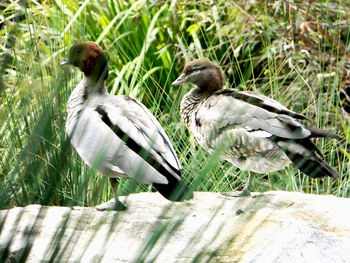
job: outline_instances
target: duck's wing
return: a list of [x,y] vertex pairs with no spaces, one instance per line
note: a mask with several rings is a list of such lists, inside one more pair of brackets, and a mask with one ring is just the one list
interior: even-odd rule
[[[338,177],[337,171],[329,165],[321,158],[322,154],[315,144],[313,144],[309,138],[315,133],[314,129],[310,129],[304,126],[295,119],[302,116],[290,111],[278,102],[260,95],[239,92],[230,89],[218,92],[204,103],[203,107],[198,111],[197,118],[202,118],[208,122],[217,125],[213,132],[219,133],[229,129],[244,129],[253,136],[265,137],[275,141],[278,146],[281,147],[294,164],[302,171],[306,174],[312,177],[323,177],[325,176]],[[318,132],[320,137],[328,137]]]
[[290,110],[283,105],[277,101],[265,96],[261,94],[256,93],[247,91],[239,91],[235,89],[224,89],[219,92],[219,94],[227,94],[227,95],[237,99],[248,103],[264,109],[270,112],[287,115],[294,118],[304,120],[310,120],[305,116],[297,113],[291,110]]
[[120,138],[136,152],[144,151],[151,158],[158,163],[157,165],[168,167],[171,169],[171,173],[180,177],[181,175],[181,167],[174,149],[169,139],[164,130],[156,119],[145,106],[133,98],[126,96],[110,96],[104,103],[99,105],[96,110],[100,115],[103,122],[113,130],[116,135]]
[[307,118],[290,110],[289,110],[281,104],[274,100],[268,98],[259,94],[251,94],[246,92],[242,92],[232,89],[225,89],[214,94],[202,107],[200,115],[204,118],[211,118],[219,125],[217,129],[223,129],[227,126],[239,126],[250,131],[260,132],[260,135],[268,137],[273,135],[281,138],[290,139],[300,139],[309,137],[311,132],[295,119],[297,118],[303,119]]
[[[163,195],[169,199],[177,201],[182,199],[189,189],[181,182],[181,166],[171,142],[164,130],[156,119],[146,107],[136,100],[127,96],[113,96],[111,95],[97,106],[96,110],[104,124],[110,128],[116,136],[123,140],[126,146],[141,157],[156,170],[167,179],[168,183],[166,184],[153,183],[153,186]],[[180,197],[176,197],[172,199],[171,195],[173,190],[180,186]]]

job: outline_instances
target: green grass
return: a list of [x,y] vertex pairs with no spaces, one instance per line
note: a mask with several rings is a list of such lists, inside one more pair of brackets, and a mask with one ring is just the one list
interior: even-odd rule
[[[106,178],[97,174],[85,165],[70,146],[64,131],[66,102],[72,89],[83,76],[77,69],[62,69],[59,65],[71,45],[79,41],[90,40],[98,42],[109,56],[110,70],[107,86],[111,93],[131,95],[142,101],[160,121],[172,140],[184,170],[184,178],[195,186],[194,191],[230,191],[243,186],[247,178],[247,172],[238,170],[229,163],[219,160],[209,162],[209,155],[197,143],[181,122],[178,111],[182,96],[188,91],[189,87],[172,87],[171,83],[180,73],[184,63],[198,57],[208,57],[223,66],[227,87],[258,91],[279,101],[288,107],[306,115],[312,120],[310,125],[333,130],[345,137],[342,141],[318,140],[317,144],[325,154],[327,161],[338,169],[342,177],[337,181],[329,179],[315,180],[306,177],[292,167],[280,172],[260,176],[254,182],[253,191],[277,190],[300,191],[349,197],[349,121],[340,104],[339,94],[346,67],[348,54],[345,47],[349,45],[349,28],[344,25],[349,5],[345,2],[320,2],[311,4],[296,1],[295,6],[289,6],[282,1],[273,4],[265,2],[227,5],[224,1],[219,1],[215,8],[209,1],[200,3],[176,1],[158,3],[147,1],[125,1],[109,0],[102,4],[98,0],[84,1],[79,5],[67,0],[43,2],[28,1],[26,7],[17,2],[10,1],[2,4],[1,51],[2,66],[1,70],[0,143],[1,208],[7,208],[34,203],[53,205],[95,205],[109,198],[111,193]],[[122,189],[129,184],[122,179],[121,191],[148,191],[149,187],[137,184],[136,189]]]
[[[291,166],[280,172],[257,176],[253,184],[253,191],[285,190],[350,197],[349,113],[339,96],[344,82],[349,80],[349,56],[350,32],[348,20],[350,5],[347,1],[293,1],[293,5],[288,5],[288,1],[242,1],[230,2],[221,0],[214,6],[211,1],[150,1],[88,0],[79,2],[67,0],[29,1],[5,1],[0,4],[0,156],[0,208],[4,209],[36,203],[47,205],[72,206],[94,206],[113,197],[106,178],[96,173],[85,165],[72,148],[64,131],[66,113],[65,106],[71,91],[82,77],[81,73],[72,68],[64,69],[59,66],[69,47],[79,41],[90,40],[98,42],[109,56],[110,71],[106,86],[111,93],[130,95],[142,101],[160,121],[173,143],[183,168],[183,178],[197,191],[226,192],[243,187],[248,178],[247,171],[240,171],[229,163],[207,154],[199,145],[180,120],[179,107],[181,99],[190,87],[171,87],[172,83],[180,73],[185,63],[199,57],[208,57],[222,66],[227,87],[257,91],[277,100],[289,108],[306,115],[312,120],[310,125],[335,131],[344,137],[342,141],[316,140],[327,161],[336,168],[341,176],[339,180],[326,179],[320,180],[310,179]],[[154,190],[150,187],[127,180],[121,180],[120,190],[122,194]],[[145,244],[144,250],[135,261],[144,259],[166,227],[162,225]]]

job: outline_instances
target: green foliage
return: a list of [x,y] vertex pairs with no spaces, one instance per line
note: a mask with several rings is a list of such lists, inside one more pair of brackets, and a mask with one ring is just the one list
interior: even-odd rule
[[[339,170],[340,180],[325,179],[321,180],[310,179],[292,167],[279,172],[257,176],[253,184],[253,191],[283,190],[322,194],[333,194],[343,197],[350,197],[349,111],[350,107],[349,22],[350,4],[346,1],[337,0],[329,1],[215,1],[209,0],[203,1],[91,0],[80,1],[62,0],[36,1],[32,0],[22,1],[4,0],[0,5],[0,209],[37,203],[45,205],[74,206],[93,206],[113,197],[107,179],[86,166],[71,146],[64,130],[66,114],[65,106],[71,91],[83,76],[76,68],[63,69],[59,66],[69,47],[76,42],[90,40],[98,42],[108,55],[110,68],[107,88],[113,94],[124,94],[133,96],[143,102],[160,121],[173,143],[183,168],[183,176],[195,191],[225,192],[243,187],[247,179],[247,172],[239,170],[216,155],[208,155],[197,143],[181,122],[178,111],[181,99],[190,87],[172,87],[171,83],[180,73],[185,63],[199,57],[207,57],[222,66],[226,81],[226,87],[257,91],[277,100],[292,109],[308,116],[312,120],[310,125],[335,131],[344,137],[342,141],[328,140],[316,140],[327,161]],[[183,221],[170,224],[161,220],[136,257],[134,262],[143,262],[163,234],[169,239]],[[59,229],[48,253],[52,261],[59,261],[65,251],[59,246],[69,215]],[[129,180],[121,180],[120,194],[152,190]],[[19,254],[19,262],[25,262],[32,245],[34,229],[30,230],[26,249]],[[0,249],[0,262],[5,261],[9,256],[11,242]],[[201,238],[204,230],[192,239],[194,243]],[[206,251],[196,257],[195,262],[200,262]],[[44,213],[44,209],[37,218],[38,223]]]
[[[4,208],[35,203],[50,205],[95,205],[112,197],[106,178],[97,174],[87,167],[71,147],[64,131],[66,102],[72,89],[83,76],[75,69],[62,69],[59,65],[71,45],[79,41],[90,40],[98,42],[109,56],[110,72],[106,87],[111,93],[131,95],[143,102],[160,121],[173,142],[183,168],[185,180],[192,184],[195,191],[230,191],[243,186],[247,179],[247,172],[238,170],[230,164],[207,154],[198,145],[181,121],[178,112],[180,101],[189,88],[172,87],[171,83],[180,73],[185,62],[200,57],[207,57],[221,65],[225,75],[227,87],[258,91],[279,101],[288,107],[307,115],[312,121],[310,125],[333,130],[343,135],[344,139],[339,142],[332,140],[317,140],[317,144],[324,153],[327,161],[339,170],[341,177],[338,181],[330,179],[316,180],[306,177],[292,167],[280,172],[258,177],[253,184],[253,191],[283,190],[335,195],[350,197],[349,180],[349,113],[345,111],[347,106],[345,84],[350,79],[348,46],[350,33],[347,21],[350,5],[345,1],[326,2],[280,1],[271,2],[259,1],[230,2],[226,1],[187,1],[132,1],[110,0],[105,1],[89,0],[77,2],[66,0],[46,1],[7,1],[1,4],[0,47],[1,66],[0,71],[0,179],[0,207]],[[150,190],[147,186],[131,184],[123,180],[120,187],[124,193]]]

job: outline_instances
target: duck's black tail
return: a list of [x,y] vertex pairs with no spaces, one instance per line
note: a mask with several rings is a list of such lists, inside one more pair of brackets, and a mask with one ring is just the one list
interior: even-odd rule
[[178,181],[175,177],[166,178],[168,179],[168,184],[159,184],[153,183],[153,185],[157,190],[157,191],[170,201],[181,201],[188,200],[193,198],[193,194],[191,190],[186,184],[186,183],[182,181]]
[[304,155],[296,153],[292,153],[288,151],[284,151],[297,168],[307,175],[313,178],[330,177],[339,177],[338,172],[332,167],[319,157],[315,155],[316,154],[311,152],[307,155]]
[[338,172],[322,159],[324,158],[316,154],[320,152],[314,144],[307,137],[307,139],[292,141],[286,141],[278,143],[282,148],[288,157],[293,163],[297,168],[307,175],[313,178],[330,177],[339,177]]
[[311,133],[311,138],[314,137],[333,138],[331,139],[342,139],[342,137],[330,131],[317,128],[307,127],[306,125],[306,127]]

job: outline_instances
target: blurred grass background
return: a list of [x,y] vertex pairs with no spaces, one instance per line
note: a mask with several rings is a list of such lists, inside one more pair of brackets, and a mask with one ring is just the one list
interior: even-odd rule
[[[65,109],[69,94],[83,76],[76,68],[61,68],[60,64],[70,46],[77,42],[88,40],[98,42],[109,57],[110,72],[106,87],[111,93],[130,95],[143,102],[160,121],[173,143],[183,168],[183,176],[195,191],[207,191],[218,192],[231,191],[243,187],[248,176],[246,171],[241,171],[224,161],[213,159],[199,147],[180,119],[179,106],[181,99],[190,87],[171,87],[172,83],[180,73],[185,63],[199,57],[207,57],[221,65],[226,79],[226,87],[257,91],[277,100],[289,108],[306,115],[313,121],[308,125],[335,131],[345,138],[340,141],[320,139],[316,141],[327,161],[336,168],[341,176],[339,180],[324,179],[318,180],[310,179],[291,166],[283,171],[258,176],[253,185],[253,191],[285,190],[350,197],[349,173],[350,169],[349,139],[350,87],[350,2],[345,0],[321,1],[262,1],[257,0],[231,1],[188,1],[184,0],[156,1],[87,0],[83,1],[59,0],[41,0],[13,1],[5,0],[0,3],[0,186],[0,209],[31,204],[70,206],[75,205],[87,206],[96,205],[113,197],[107,179],[88,168],[71,147],[64,130],[66,114]],[[154,190],[150,187],[121,179],[120,192],[125,193]]]

